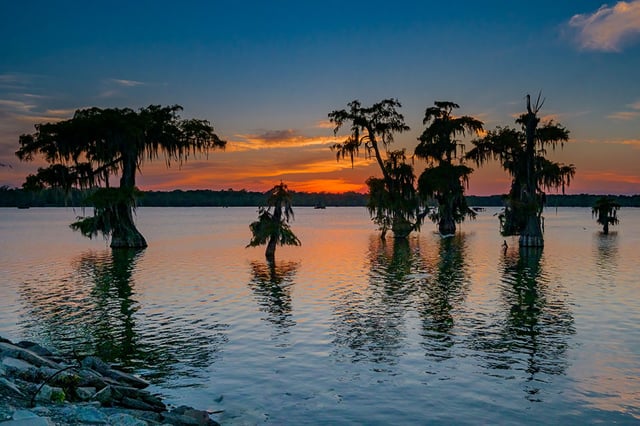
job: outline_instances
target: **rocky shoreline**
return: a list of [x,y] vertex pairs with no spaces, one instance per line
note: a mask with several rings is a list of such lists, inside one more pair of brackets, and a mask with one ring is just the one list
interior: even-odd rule
[[81,359],[65,359],[32,342],[22,342],[14,343],[0,336],[0,424],[5,425],[51,426],[56,425],[114,425],[133,426],[156,425],[219,425],[212,417],[213,413],[184,406],[170,408],[157,396],[144,389],[150,385],[145,380],[117,369],[94,356],[88,356]]

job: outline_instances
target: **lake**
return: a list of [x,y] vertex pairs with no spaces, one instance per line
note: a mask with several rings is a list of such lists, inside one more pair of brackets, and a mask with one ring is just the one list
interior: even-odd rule
[[406,242],[381,241],[364,208],[296,208],[292,228],[302,242],[302,247],[278,247],[275,268],[264,262],[264,248],[245,248],[250,238],[249,223],[257,218],[256,208],[139,208],[136,220],[150,247],[142,251],[111,250],[103,239],[88,240],[67,227],[81,211],[68,208],[0,209],[0,336],[16,341],[31,340],[62,352],[96,353],[148,379],[170,404],[225,411],[218,419],[224,424],[613,424],[640,423],[640,209],[624,208],[619,212],[621,223],[606,237],[587,208],[549,208],[545,213],[545,248],[519,251],[516,238],[507,238],[508,248],[503,252],[495,209],[488,209],[460,227],[457,237],[441,239],[430,222]]

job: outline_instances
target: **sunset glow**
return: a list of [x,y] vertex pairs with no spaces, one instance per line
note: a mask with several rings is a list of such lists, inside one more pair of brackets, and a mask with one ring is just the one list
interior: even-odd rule
[[[459,103],[458,115],[471,115],[485,122],[485,131],[501,126],[517,127],[513,120],[525,111],[525,95],[544,98],[540,119],[558,122],[570,130],[570,142],[548,155],[552,160],[575,165],[577,172],[567,193],[640,193],[640,140],[640,87],[637,83],[637,71],[640,67],[640,0],[602,4],[592,0],[573,4],[543,3],[529,15],[521,13],[522,5],[467,5],[457,21],[451,21],[450,6],[405,5],[402,9],[369,8],[363,21],[352,22],[347,11],[364,12],[351,4],[340,14],[312,6],[295,9],[261,5],[261,14],[248,14],[245,8],[210,4],[198,13],[183,11],[188,17],[171,31],[159,24],[171,18],[161,3],[151,12],[136,5],[125,16],[98,5],[66,14],[51,5],[33,11],[17,4],[3,5],[3,16],[13,16],[1,29],[0,66],[0,186],[18,187],[45,162],[20,163],[14,154],[21,134],[35,132],[34,124],[70,119],[76,110],[95,106],[139,109],[151,104],[183,106],[182,117],[208,119],[228,147],[168,168],[161,159],[143,164],[137,182],[142,190],[239,189],[265,191],[281,180],[297,191],[366,191],[365,179],[380,175],[379,167],[362,152],[352,165],[348,159],[337,160],[329,146],[344,140],[348,127],[336,135],[327,115],[357,98],[365,106],[386,98],[397,98],[403,105],[400,111],[412,130],[396,135],[390,149],[405,148],[410,156],[423,129],[424,109],[438,99]],[[507,193],[510,179],[496,163],[475,167],[467,193],[482,195]],[[478,28],[474,24],[483,18],[499,24]],[[531,54],[530,66],[520,66],[524,50]],[[97,20],[90,25],[82,17],[84,12]],[[426,165],[415,162],[415,172],[418,176]],[[209,16],[216,16],[216,28],[210,28]],[[273,25],[285,16],[289,26]],[[56,32],[47,30],[55,19],[58,23]],[[137,17],[154,15],[142,25]],[[474,48],[458,40],[476,40]],[[370,63],[362,60],[362,54],[372,55]],[[469,149],[470,136],[462,140]],[[373,23],[376,31],[363,22]]]

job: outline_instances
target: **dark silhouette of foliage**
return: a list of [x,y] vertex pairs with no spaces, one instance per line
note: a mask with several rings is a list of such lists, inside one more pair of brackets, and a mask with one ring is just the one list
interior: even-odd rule
[[501,216],[501,230],[504,235],[520,235],[519,244],[526,247],[543,247],[542,212],[547,200],[545,190],[562,188],[562,193],[575,174],[575,166],[551,161],[545,157],[549,148],[554,149],[568,140],[569,131],[561,125],[551,120],[540,125],[540,119],[537,115],[543,104],[539,96],[534,106],[527,94],[527,112],[521,115],[515,122],[521,125],[521,131],[504,126],[488,132],[486,136],[472,141],[474,148],[467,153],[466,158],[474,160],[479,166],[491,159],[497,159],[512,178],[511,188],[505,199],[505,211]]
[[[205,153],[212,149],[225,147],[226,142],[218,138],[208,120],[181,119],[178,113],[183,107],[151,105],[139,110],[111,108],[107,109],[93,108],[76,111],[73,118],[55,123],[36,124],[36,133],[22,135],[19,140],[20,149],[15,153],[21,161],[30,161],[37,155],[42,156],[50,165],[27,177],[23,187],[27,189],[61,188],[68,192],[73,188],[92,189],[87,202],[95,208],[93,217],[80,217],[71,227],[90,237],[100,233],[107,237],[111,236],[111,247],[146,247],[147,243],[134,225],[133,214],[137,192],[135,181],[136,174],[145,160],[152,161],[164,156],[167,167],[176,161],[180,165],[192,156]],[[110,187],[110,177],[119,176],[120,184],[117,188]]]
[[[364,149],[365,158],[375,158],[382,173],[382,178],[371,177],[366,182],[369,188],[369,201],[367,206],[374,222],[379,226],[383,239],[390,228],[396,238],[406,238],[411,231],[419,229],[425,214],[421,209],[422,204],[415,190],[413,167],[407,162],[404,150],[387,151],[394,139],[394,134],[411,130],[405,123],[403,115],[396,110],[402,106],[396,99],[385,99],[369,107],[362,107],[360,101],[354,100],[348,104],[349,110],[335,110],[328,114],[331,122],[335,124],[334,135],[345,125],[350,125],[350,134],[344,142],[334,144],[331,148],[336,152],[337,160],[349,158],[353,166],[354,158],[360,155],[360,150]],[[383,149],[387,153],[383,159]]]
[[617,212],[622,206],[611,197],[605,196],[598,199],[592,207],[592,217],[596,218],[597,223],[603,226],[603,232],[606,236],[609,232],[609,225],[618,225],[619,221],[617,216]]
[[[428,125],[420,137],[414,153],[416,157],[426,160],[428,164],[418,180],[418,188],[420,196],[426,199],[435,199],[439,205],[430,215],[431,220],[438,225],[439,232],[443,235],[450,235],[455,233],[457,223],[462,222],[466,216],[475,218],[475,212],[468,207],[464,194],[472,169],[465,165],[463,156],[464,146],[457,137],[468,132],[477,133],[483,129],[483,122],[469,116],[456,117],[452,115],[453,110],[460,107],[456,103],[436,101],[433,106],[426,109],[423,124]],[[454,164],[453,159],[459,159],[459,164]]]
[[269,262],[275,261],[275,251],[277,245],[293,245],[297,246],[301,245],[300,241],[291,230],[288,222],[294,218],[292,206],[292,198],[287,186],[282,182],[275,186],[268,192],[267,207],[260,207],[258,219],[250,224],[250,229],[252,233],[252,238],[247,247],[252,247],[267,244],[265,255]]

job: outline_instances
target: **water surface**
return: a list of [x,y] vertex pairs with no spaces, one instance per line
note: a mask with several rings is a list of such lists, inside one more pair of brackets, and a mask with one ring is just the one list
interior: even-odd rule
[[516,239],[506,238],[509,248],[504,252],[493,208],[482,212],[476,221],[465,223],[456,237],[441,240],[430,223],[406,242],[380,241],[364,208],[297,209],[293,229],[304,245],[277,249],[275,266],[266,264],[261,248],[245,248],[250,238],[248,225],[256,216],[256,208],[139,208],[136,221],[150,244],[146,251],[111,250],[105,240],[87,240],[67,227],[79,212],[72,209],[0,209],[0,335],[13,340],[29,339],[65,352],[95,353],[147,378],[172,403],[226,411],[221,419],[226,424],[291,424],[314,423],[347,424],[469,424],[608,423],[635,424],[640,422],[640,302],[637,276],[640,263],[640,209],[621,209],[621,222],[608,237],[601,234],[588,208],[563,208],[546,211],[544,250],[518,250]]

